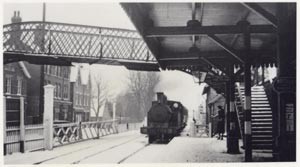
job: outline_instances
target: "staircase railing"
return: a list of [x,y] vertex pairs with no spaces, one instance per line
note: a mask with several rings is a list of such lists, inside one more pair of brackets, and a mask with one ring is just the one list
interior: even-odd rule
[[273,118],[271,119],[273,120],[272,127],[273,131],[272,129],[273,147],[273,156],[275,156],[278,152],[276,144],[277,142],[277,137],[279,132],[278,131],[277,124],[276,124],[278,121],[278,115],[276,111],[277,111],[277,99],[278,99],[277,95],[274,91],[272,87],[272,84],[268,81],[263,84],[265,92],[266,92],[267,98],[269,102],[272,113]]
[[237,112],[236,112],[239,124],[241,137],[243,140],[244,136],[244,132],[242,126],[242,121],[240,117],[240,113],[239,115],[240,112],[244,113],[243,105],[244,105],[243,103],[240,85],[239,83],[236,83],[236,89],[238,93],[238,94],[237,98],[239,99],[241,106],[239,110],[237,103],[236,102],[238,100],[235,100],[235,106]]
[[239,127],[240,131],[240,134],[242,139],[244,139],[244,136],[242,128],[241,122],[238,111],[239,110],[235,101],[234,105],[235,103],[236,114],[238,119],[238,123],[240,128]]

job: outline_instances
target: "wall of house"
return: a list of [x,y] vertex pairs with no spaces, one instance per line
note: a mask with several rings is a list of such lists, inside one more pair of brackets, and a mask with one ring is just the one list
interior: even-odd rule
[[72,103],[70,97],[70,67],[66,66],[59,66],[45,65],[44,68],[44,75],[45,73],[44,80],[44,85],[50,84],[54,86],[55,86],[54,93],[54,120],[57,120],[72,121]]
[[28,81],[27,92],[28,100],[27,111],[28,109],[28,114],[30,117],[28,121],[29,122],[34,124],[35,123],[40,123],[42,120],[42,111],[40,111],[40,107],[41,81],[41,66],[39,65],[30,64],[26,62],[24,63],[27,69],[31,76],[30,80],[29,78]]
[[6,98],[6,115],[7,125],[10,126],[18,126],[20,121],[20,97],[24,97],[25,109],[25,117],[28,117],[28,110],[26,109],[27,105],[27,90],[26,92],[28,78],[24,75],[24,73],[22,69],[18,63],[12,63],[4,65],[4,71],[3,69],[4,75],[3,80],[4,82],[3,87],[3,91],[4,95]]
[[73,106],[73,121],[77,122],[84,121],[89,121],[90,119],[90,110],[91,106],[90,102],[91,96],[91,81],[89,76],[88,79],[89,79],[86,85],[81,82],[81,74],[79,69],[78,72],[78,76],[76,82],[70,84],[73,84],[71,93]]
[[[27,88],[29,100],[28,103],[28,107],[32,116],[35,117],[39,117],[39,121],[42,121],[43,109],[42,107],[41,109],[42,97],[43,96],[41,92],[43,88],[42,86],[49,84],[55,86],[54,95],[54,110],[53,108],[54,116],[54,120],[67,120],[69,121],[73,119],[70,117],[72,110],[70,96],[70,79],[69,81],[70,73],[70,67],[65,66],[65,67],[61,66],[61,67],[49,65],[37,65],[26,63],[26,68],[27,66],[29,73],[33,76],[28,82],[28,88]],[[44,72],[42,77],[42,71]]]

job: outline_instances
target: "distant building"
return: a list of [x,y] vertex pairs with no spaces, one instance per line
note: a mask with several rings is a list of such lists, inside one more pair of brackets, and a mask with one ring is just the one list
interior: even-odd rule
[[72,122],[74,122],[89,121],[91,106],[91,80],[89,71],[81,67],[77,66],[73,67],[71,67],[70,82],[71,82],[70,86],[71,86],[70,96],[71,94],[72,108],[73,112],[72,113]]
[[55,86],[54,93],[54,120],[59,120],[70,121],[70,123],[73,119],[72,118],[72,100],[70,97],[70,91],[71,93],[70,84],[70,67],[66,66],[60,66],[44,65],[44,85],[50,84],[54,86]]
[[[114,108],[113,106],[114,104],[106,100],[104,103],[104,104],[101,105],[99,109],[98,120],[99,121],[105,120],[109,120],[113,119],[113,112]],[[90,120],[92,121],[96,121],[97,119],[96,113],[95,111],[95,107],[94,109],[90,109],[92,110],[90,114]],[[93,100],[95,100],[94,98]]]
[[26,65],[32,77],[28,82],[28,88],[27,86],[28,94],[28,109],[31,114],[39,117],[39,121],[41,122],[43,117],[44,108],[43,107],[44,86],[48,84],[55,86],[54,93],[54,121],[62,120],[67,121],[72,121],[72,103],[70,97],[70,67],[66,66],[41,65],[36,65],[27,63]]
[[206,124],[206,114],[204,106],[201,104],[200,106],[199,104],[198,110],[196,110],[195,114],[194,112],[194,116],[196,123],[197,124],[202,124],[200,125],[205,124]]
[[[6,64],[4,66],[4,76],[3,93],[6,98],[7,124],[9,126],[14,126],[19,125],[20,117],[19,118],[20,110],[20,97],[24,97],[25,106],[27,103],[27,83],[31,76],[23,62],[16,62],[18,63],[14,63]],[[30,117],[30,116],[25,107],[25,114],[26,118]]]
[[[219,121],[216,121],[217,117],[215,118],[213,118],[211,117],[217,114],[218,114],[218,106],[222,106],[224,110],[226,110],[225,105],[225,99],[223,95],[222,94],[218,94],[212,87],[208,86],[206,86],[203,91],[204,92],[202,93],[207,95],[206,102],[206,123],[209,125],[211,125],[211,132],[213,136],[217,129],[217,122]],[[225,127],[226,129],[226,126]]]

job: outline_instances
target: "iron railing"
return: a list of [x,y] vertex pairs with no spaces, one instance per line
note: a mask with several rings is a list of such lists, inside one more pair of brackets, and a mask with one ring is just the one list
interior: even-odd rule
[[4,25],[3,29],[3,50],[5,54],[10,52],[14,53],[39,54],[47,56],[55,56],[74,57],[79,58],[116,59],[136,61],[156,62],[155,58],[150,51],[145,43],[136,31],[123,29],[101,27],[70,24],[50,22],[22,22]]
[[85,140],[98,138],[101,136],[109,135],[110,134],[118,133],[117,126],[117,120],[109,120],[105,121],[87,122],[72,123],[60,124],[55,124],[53,128],[54,128],[53,131],[54,135],[53,142],[54,146],[59,146]]

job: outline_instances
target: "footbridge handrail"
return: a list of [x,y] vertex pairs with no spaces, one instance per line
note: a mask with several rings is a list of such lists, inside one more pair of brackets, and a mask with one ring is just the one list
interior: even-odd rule
[[4,55],[7,53],[14,53],[18,54],[22,53],[27,54],[39,54],[51,56],[55,56],[87,58],[108,59],[140,61],[147,62],[156,62],[156,60],[141,37],[136,31],[117,28],[112,28],[92,26],[73,24],[50,22],[31,21],[33,22],[24,22],[8,24],[3,26],[3,49]]

